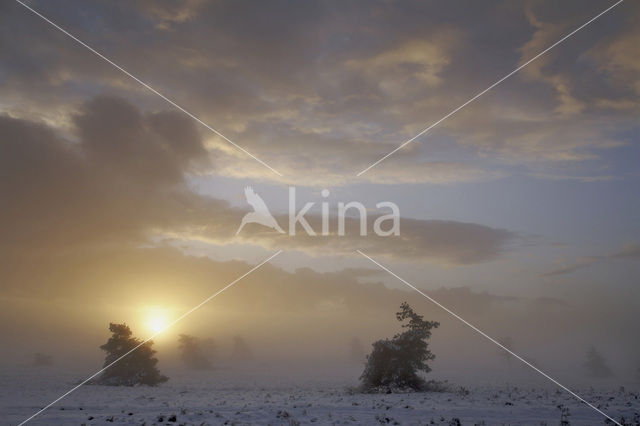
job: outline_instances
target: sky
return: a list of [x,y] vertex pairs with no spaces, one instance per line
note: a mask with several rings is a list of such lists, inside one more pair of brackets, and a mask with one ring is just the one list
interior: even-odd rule
[[[510,338],[518,352],[572,383],[592,383],[580,364],[591,344],[610,362],[617,384],[633,380],[640,365],[637,312],[640,307],[640,164],[640,94],[639,5],[626,0],[362,175],[364,169],[613,4],[609,1],[357,1],[353,2],[137,1],[33,1],[28,5],[173,102],[180,110],[18,3],[0,3],[0,283],[0,335],[6,344],[0,362],[9,367],[39,352],[52,353],[60,360],[101,364],[100,344],[108,337],[108,322],[128,322],[139,337],[150,336],[149,312],[163,311],[167,319],[176,318],[280,249],[282,253],[156,339],[159,349],[172,350],[181,331],[222,342],[243,335],[264,359],[346,362],[349,342],[355,337],[367,345],[397,331],[393,313],[405,299],[426,317],[443,323],[432,337],[438,372],[456,371],[486,379],[510,374],[498,349],[355,251],[359,249],[495,338]],[[288,235],[252,223],[234,235],[249,207],[243,189],[251,185],[283,226],[288,223],[289,187],[295,187],[297,208],[314,201],[307,216],[314,229],[320,230],[322,201],[330,207],[330,236]],[[346,217],[346,236],[336,236],[338,203],[358,201],[368,208],[368,236],[358,235],[358,217]],[[388,200],[400,209],[400,235],[382,237],[371,232],[374,219],[387,212],[375,207]]]

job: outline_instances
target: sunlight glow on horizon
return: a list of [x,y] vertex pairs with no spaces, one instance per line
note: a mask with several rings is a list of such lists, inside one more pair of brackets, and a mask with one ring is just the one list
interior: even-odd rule
[[162,307],[148,307],[145,311],[145,323],[148,329],[155,334],[165,331],[170,322],[169,319],[169,313],[167,309]]

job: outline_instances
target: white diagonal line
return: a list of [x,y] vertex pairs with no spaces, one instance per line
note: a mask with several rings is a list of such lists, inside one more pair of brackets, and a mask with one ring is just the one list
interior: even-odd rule
[[151,340],[158,335],[174,325],[235,284],[283,252],[280,250],[264,260],[236,279],[205,299],[200,303],[189,310],[157,332],[152,335],[129,351],[93,374],[74,387],[51,402],[28,418],[21,422],[18,426],[22,426],[64,398],[118,362]]
[[54,22],[20,0],[14,0],[18,3],[72,39],[126,75],[182,112],[222,138],[232,145],[275,173],[279,176],[283,176],[281,173],[230,139],[178,104],[155,89],[114,62],[99,52],[64,29]]
[[414,136],[406,141],[389,153],[359,172],[356,176],[360,176],[372,168],[410,143],[441,123],[495,87],[543,55],[569,38],[624,1],[620,0],[603,11],[550,46],[532,58],[492,84],[488,87],[480,92],[464,103],[453,110],[437,121],[430,125]]
[[576,398],[619,426],[623,426],[620,423],[583,398],[531,363],[516,353],[463,318],[428,295],[393,272],[389,269],[367,255],[360,250],[355,250],[360,254],[408,286],[466,325],[516,358]]

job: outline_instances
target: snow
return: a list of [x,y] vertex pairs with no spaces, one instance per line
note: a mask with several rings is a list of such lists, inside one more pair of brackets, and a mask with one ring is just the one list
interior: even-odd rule
[[[455,418],[463,425],[523,425],[560,424],[562,406],[568,407],[570,425],[601,425],[606,423],[602,416],[564,392],[552,388],[538,389],[507,386],[478,387],[447,393],[380,394],[370,395],[351,392],[346,386],[351,380],[342,382],[328,376],[321,380],[273,380],[264,373],[242,369],[242,371],[162,371],[172,378],[159,387],[114,387],[90,385],[84,386],[34,419],[30,425],[107,425],[116,424],[250,425],[332,425],[361,424],[444,425],[457,424]],[[4,423],[15,425],[73,386],[82,377],[77,373],[59,372],[54,368],[36,369],[24,367],[5,371],[1,376],[0,415]],[[582,389],[578,392],[586,399],[617,419],[624,417],[628,424],[640,424],[640,394],[630,389],[601,390]]]

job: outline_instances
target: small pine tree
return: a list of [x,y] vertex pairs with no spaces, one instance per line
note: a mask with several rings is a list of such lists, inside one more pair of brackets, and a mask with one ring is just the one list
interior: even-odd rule
[[179,335],[179,348],[181,351],[181,358],[187,367],[194,369],[198,369],[202,370],[211,368],[211,363],[202,350],[202,346],[200,340],[196,337],[184,334]]
[[605,378],[613,376],[613,372],[606,363],[604,358],[597,350],[593,345],[588,349],[586,357],[587,357],[584,366],[591,377],[598,378]]
[[391,339],[378,340],[372,344],[372,351],[367,357],[367,362],[360,379],[365,390],[375,390],[382,387],[409,388],[416,390],[424,389],[426,381],[417,374],[421,371],[427,373],[432,370],[427,363],[436,357],[428,348],[427,340],[431,337],[431,329],[439,326],[438,322],[424,320],[422,316],[416,313],[405,301],[400,307],[400,311],[396,313],[397,320],[401,322],[409,321],[401,325],[406,330],[397,334]]
[[107,353],[104,364],[104,368],[123,356],[118,362],[106,369],[97,381],[99,384],[119,386],[131,386],[139,384],[155,386],[168,380],[166,376],[161,375],[156,366],[158,360],[153,355],[157,352],[152,349],[152,340],[145,343],[124,357],[130,351],[142,343],[140,339],[133,337],[130,328],[125,324],[118,324],[110,323],[109,329],[113,333],[105,344],[99,347]]

